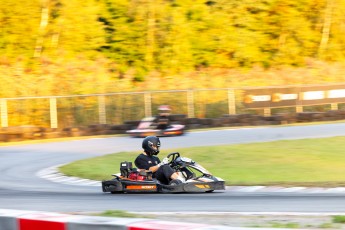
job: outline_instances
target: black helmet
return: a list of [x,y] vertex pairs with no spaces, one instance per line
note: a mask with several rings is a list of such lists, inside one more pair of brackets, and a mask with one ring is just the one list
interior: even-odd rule
[[160,143],[160,141],[158,137],[154,136],[149,136],[145,137],[142,143],[142,147],[144,150],[149,156],[156,155],[159,153]]

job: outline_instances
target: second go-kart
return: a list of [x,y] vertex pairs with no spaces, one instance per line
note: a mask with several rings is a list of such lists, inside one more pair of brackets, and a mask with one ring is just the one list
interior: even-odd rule
[[171,193],[196,192],[212,192],[215,190],[225,190],[225,182],[223,179],[214,176],[199,164],[191,159],[180,156],[180,153],[175,152],[168,155],[170,165],[175,171],[180,173],[185,178],[185,182],[179,183],[163,184],[155,178],[152,177],[152,171],[134,169],[131,162],[122,162],[120,166],[120,173],[111,175],[115,178],[108,180],[102,181],[102,188],[103,192],[117,193],[142,192],[148,193],[148,192]]
[[161,130],[155,122],[154,122],[156,118],[154,117],[148,117],[141,120],[137,128],[130,130],[129,129],[126,133],[133,137],[157,136],[161,137],[162,136],[174,136],[183,135],[185,132],[185,125],[179,124],[171,124],[166,127],[166,128],[162,129]]

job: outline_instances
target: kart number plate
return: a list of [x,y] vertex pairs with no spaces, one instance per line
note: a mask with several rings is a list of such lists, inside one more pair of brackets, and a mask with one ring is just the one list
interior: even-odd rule
[[126,188],[129,190],[152,190],[156,189],[156,185],[128,185]]

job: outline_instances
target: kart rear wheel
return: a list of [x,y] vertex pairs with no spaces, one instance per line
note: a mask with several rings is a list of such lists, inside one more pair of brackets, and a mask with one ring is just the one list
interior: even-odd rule
[[211,193],[215,190],[207,190],[209,191],[204,191],[207,193]]
[[122,192],[119,191],[111,191],[111,194],[118,194]]

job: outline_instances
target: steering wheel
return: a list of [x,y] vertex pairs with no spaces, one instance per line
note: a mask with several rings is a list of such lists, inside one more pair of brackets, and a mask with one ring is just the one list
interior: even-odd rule
[[169,164],[174,161],[179,157],[180,157],[180,153],[178,152],[174,152],[169,154],[168,153],[167,157],[170,161],[169,160]]

